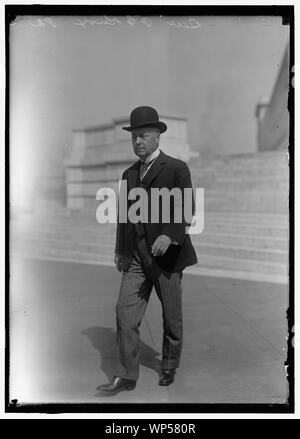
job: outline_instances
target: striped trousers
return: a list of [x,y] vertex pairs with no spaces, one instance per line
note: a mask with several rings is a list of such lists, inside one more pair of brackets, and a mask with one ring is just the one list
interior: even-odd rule
[[128,270],[122,272],[121,284],[116,309],[117,341],[119,356],[119,362],[116,375],[126,379],[137,380],[139,376],[139,345],[140,339],[139,328],[145,313],[151,292],[154,287],[162,306],[163,327],[162,368],[175,368],[179,366],[182,347],[182,290],[181,285],[182,271],[170,273],[161,269],[152,256],[145,238],[137,238],[135,248]]

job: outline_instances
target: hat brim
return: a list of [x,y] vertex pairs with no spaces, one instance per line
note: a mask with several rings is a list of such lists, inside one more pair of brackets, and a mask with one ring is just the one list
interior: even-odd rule
[[122,129],[123,129],[130,132],[136,129],[143,128],[151,127],[154,128],[158,128],[161,134],[167,130],[167,125],[163,122],[148,122],[150,123],[145,123],[133,126],[126,127],[122,127]]

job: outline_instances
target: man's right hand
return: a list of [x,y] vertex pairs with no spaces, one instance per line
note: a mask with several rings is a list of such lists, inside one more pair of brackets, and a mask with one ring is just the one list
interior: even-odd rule
[[114,260],[116,267],[117,268],[119,272],[126,271],[127,271],[130,265],[131,258],[126,255],[123,255],[115,254]]
[[116,267],[120,273],[122,271],[121,264],[122,256],[117,254],[115,254],[114,258],[114,262],[116,266]]

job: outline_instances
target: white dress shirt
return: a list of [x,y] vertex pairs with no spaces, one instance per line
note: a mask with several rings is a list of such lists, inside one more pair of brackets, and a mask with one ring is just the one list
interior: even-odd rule
[[158,147],[154,152],[147,157],[146,160],[142,160],[140,159],[141,162],[145,164],[149,163],[151,160],[152,162],[146,170],[146,171],[143,176],[144,179],[144,177],[151,167],[160,153],[160,149]]

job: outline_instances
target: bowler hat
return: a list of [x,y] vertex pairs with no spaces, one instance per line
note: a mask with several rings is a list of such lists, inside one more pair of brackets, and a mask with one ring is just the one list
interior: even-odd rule
[[163,122],[159,121],[159,117],[157,112],[154,108],[147,106],[141,106],[136,108],[131,112],[130,119],[130,127],[123,127],[123,129],[127,131],[131,131],[139,128],[150,127],[158,128],[161,134],[167,130],[167,125]]

